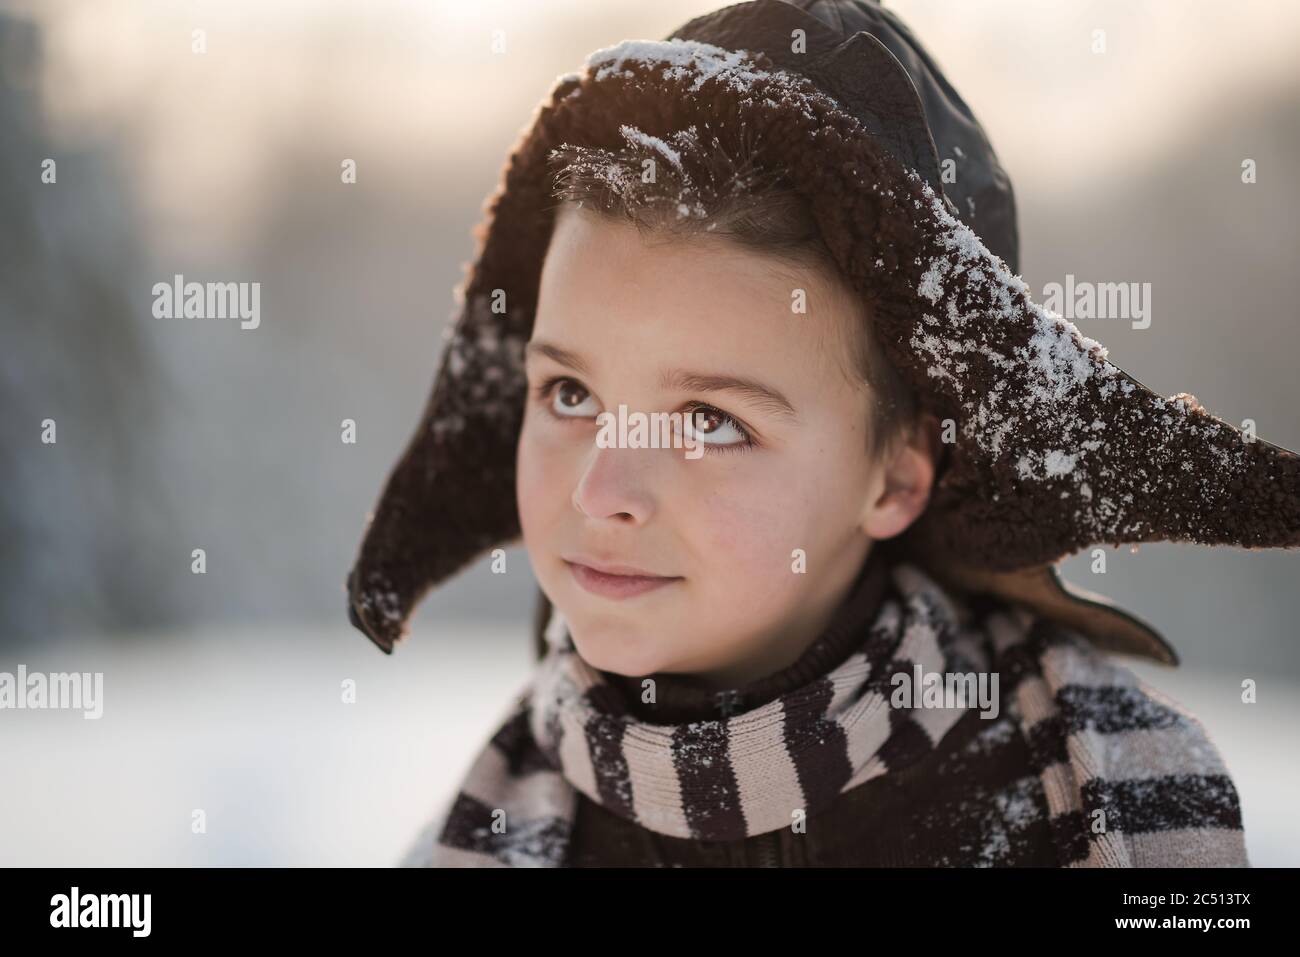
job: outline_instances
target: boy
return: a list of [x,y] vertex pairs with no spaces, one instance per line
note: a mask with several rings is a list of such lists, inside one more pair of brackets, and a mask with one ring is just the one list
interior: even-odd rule
[[[1097,542],[1168,540],[1295,546],[1300,523],[1295,453],[1243,437],[1184,395],[1162,400],[1105,360],[1105,349],[1033,303],[1018,276],[1012,189],[973,116],[901,24],[873,3],[757,0],[698,17],[663,42],[628,42],[592,55],[586,72],[563,77],[510,161],[423,423],[388,484],[349,581],[351,620],[389,652],[419,595],[486,550],[522,537],[541,587],[539,668],[408,861],[441,865],[916,864],[934,866],[1245,866],[1238,793],[1199,722],[1101,654],[1107,650],[1177,661],[1151,627],[1054,577],[1058,558]],[[631,413],[681,412],[704,453],[605,437],[605,424]],[[939,155],[960,157],[956,183],[939,178]]]

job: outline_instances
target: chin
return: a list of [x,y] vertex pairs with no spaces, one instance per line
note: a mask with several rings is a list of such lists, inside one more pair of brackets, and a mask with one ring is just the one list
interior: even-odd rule
[[593,632],[571,624],[571,633],[575,647],[579,655],[587,664],[596,669],[630,677],[644,676],[663,670],[663,663],[658,655],[646,653],[653,650],[646,647],[642,636],[597,629]]

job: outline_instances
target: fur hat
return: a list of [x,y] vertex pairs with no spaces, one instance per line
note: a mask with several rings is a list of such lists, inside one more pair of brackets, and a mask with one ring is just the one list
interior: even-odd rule
[[[846,279],[870,306],[876,337],[926,411],[955,423],[956,441],[944,445],[928,507],[905,533],[876,545],[920,563],[949,588],[1000,595],[1074,627],[1103,649],[1176,665],[1177,654],[1150,625],[1059,577],[1058,560],[1092,545],[1163,541],[1275,548],[1300,545],[1300,455],[1245,434],[1207,412],[1189,393],[1162,398],[1109,361],[1104,347],[1034,301],[1019,275],[1013,191],[977,121],[904,25],[872,0],[754,0],[693,19],[663,41],[628,41],[591,54],[583,71],[560,77],[513,150],[479,231],[477,256],[457,293],[458,308],[422,419],[381,494],[347,583],[350,620],[387,653],[406,632],[408,616],[425,593],[491,549],[514,542],[521,534],[515,491],[515,451],[527,388],[522,365],[554,216],[547,157],[564,143],[621,149],[638,142],[664,156],[711,149],[711,131],[744,129],[763,144],[764,155],[811,204],[820,232]],[[956,160],[956,183],[942,183],[940,156]]]

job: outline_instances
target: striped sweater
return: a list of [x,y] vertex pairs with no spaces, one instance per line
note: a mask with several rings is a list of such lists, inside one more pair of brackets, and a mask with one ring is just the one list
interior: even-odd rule
[[[411,866],[1247,866],[1238,794],[1200,722],[1069,629],[983,595],[955,599],[915,566],[869,560],[831,625],[794,665],[747,687],[714,696],[684,676],[655,675],[655,703],[641,702],[642,680],[591,669],[574,654],[561,616],[543,604],[547,655],[455,792],[411,847],[402,863]],[[931,710],[890,706],[892,692],[919,661],[927,670],[998,675],[997,708],[947,707]]]

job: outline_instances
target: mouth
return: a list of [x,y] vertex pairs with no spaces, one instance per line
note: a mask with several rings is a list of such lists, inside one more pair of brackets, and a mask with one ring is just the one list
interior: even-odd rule
[[578,584],[590,593],[603,597],[619,599],[634,597],[683,580],[681,576],[659,576],[629,566],[604,564],[596,565],[563,559]]

